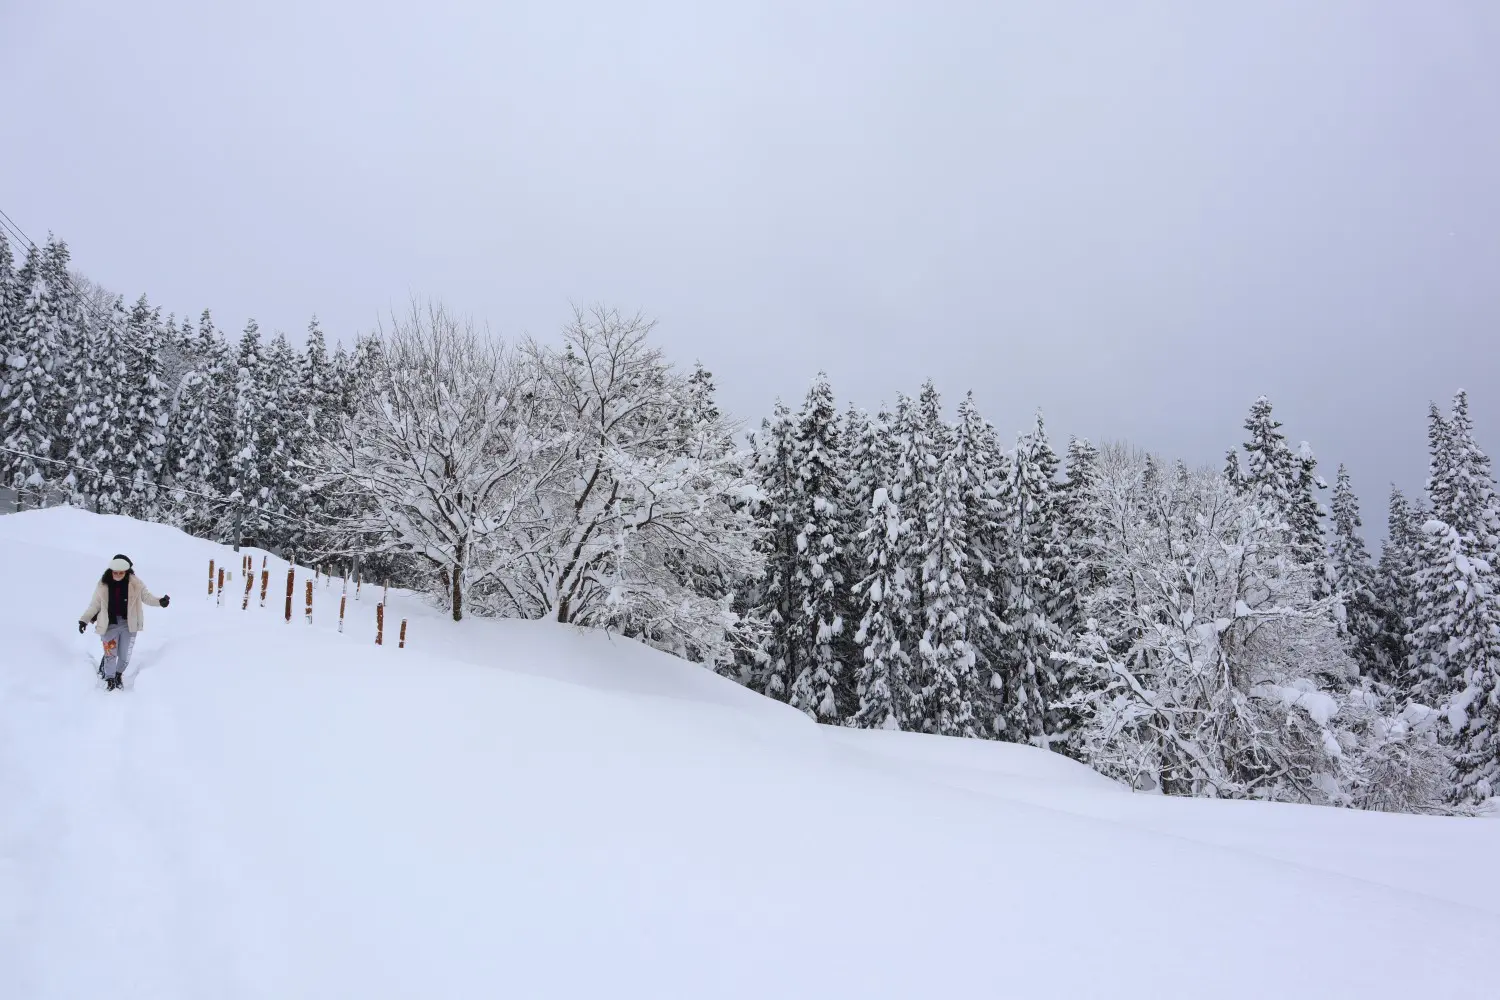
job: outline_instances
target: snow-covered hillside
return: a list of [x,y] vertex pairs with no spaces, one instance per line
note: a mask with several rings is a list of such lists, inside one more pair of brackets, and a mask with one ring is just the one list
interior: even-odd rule
[[[241,612],[237,578],[221,607],[204,596],[208,560],[234,554],[164,527],[62,509],[0,517],[0,990],[4,998],[577,997],[1342,997],[1479,996],[1500,988],[1486,962],[1500,935],[1500,823],[1135,795],[1067,760],[1027,748],[897,733],[832,730],[693,666],[620,638],[539,622],[450,621],[394,593],[387,637],[403,616],[412,620],[408,649],[373,645],[375,597],[367,590],[338,635],[336,590],[318,588],[315,624],[294,623],[281,621],[284,563],[267,607]],[[169,610],[150,609],[124,692],[106,693],[94,672],[98,640],[74,624],[109,556],[125,551],[151,589],[174,597]]]

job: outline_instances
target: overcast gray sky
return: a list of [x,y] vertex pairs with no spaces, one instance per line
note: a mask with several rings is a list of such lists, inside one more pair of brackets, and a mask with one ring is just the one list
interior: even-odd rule
[[598,301],[657,317],[661,344],[684,364],[699,357],[716,373],[726,407],[757,422],[778,394],[798,400],[815,370],[826,368],[840,397],[872,408],[932,376],[951,407],[968,388],[1008,438],[1040,406],[1057,436],[1118,437],[1194,461],[1220,463],[1256,394],[1269,394],[1294,441],[1308,438],[1327,470],[1351,465],[1372,537],[1382,533],[1387,483],[1419,491],[1425,468],[1425,406],[1468,387],[1483,445],[1500,454],[1500,13],[1495,0],[1284,0],[1238,3],[779,0],[759,3],[272,0],[230,5],[176,0],[0,0],[0,206],[36,239],[50,230],[69,241],[77,266],[110,288],[194,315],[206,305],[233,332],[249,318],[296,335],[315,311],[330,334],[348,337],[412,294],[438,297],[505,334],[553,335],[573,302]]

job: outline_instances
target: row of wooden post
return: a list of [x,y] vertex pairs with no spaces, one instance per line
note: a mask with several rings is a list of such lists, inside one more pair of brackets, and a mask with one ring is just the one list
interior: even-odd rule
[[[209,559],[208,597],[217,599],[219,605],[223,605],[223,594],[226,572],[223,566],[216,566],[215,560]],[[244,555],[241,568],[246,580],[241,610],[247,610],[253,588],[255,576],[252,556]],[[289,564],[285,600],[284,617],[289,624],[292,620],[295,583],[295,567]],[[384,629],[385,607],[388,600],[388,583],[383,588],[382,601],[377,604],[376,613],[377,622],[376,645],[384,645]],[[306,580],[305,597],[305,620],[310,626],[313,622],[314,580]],[[268,557],[263,557],[261,573],[260,606],[264,608],[268,594],[269,580]],[[344,590],[340,597],[338,629],[342,634],[347,607],[348,591],[346,577],[344,581]],[[407,635],[407,619],[401,619],[398,648],[404,649]],[[358,600],[360,583],[357,576],[355,599]],[[321,570],[315,569],[315,578]],[[327,576],[331,581],[331,574],[321,574]]]

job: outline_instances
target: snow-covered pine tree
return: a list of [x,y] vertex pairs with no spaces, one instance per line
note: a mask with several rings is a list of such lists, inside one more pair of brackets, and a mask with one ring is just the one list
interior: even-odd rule
[[[1059,533],[1062,545],[1065,586],[1057,607],[1056,622],[1066,650],[1074,647],[1086,624],[1085,609],[1090,594],[1108,580],[1098,539],[1097,490],[1101,475],[1099,450],[1088,440],[1074,437],[1069,440],[1065,478],[1057,490]],[[1084,662],[1054,658],[1057,686],[1053,711],[1058,739],[1052,743],[1053,748],[1074,756],[1082,756],[1078,736],[1086,722],[1081,711],[1086,695],[1106,683],[1098,671]]]
[[330,358],[330,389],[332,397],[330,401],[337,420],[345,420],[352,416],[351,407],[353,398],[352,377],[353,360],[343,343],[339,341],[335,346]]
[[770,418],[763,420],[759,433],[752,436],[752,474],[760,493],[754,514],[758,529],[756,548],[766,568],[758,586],[754,614],[764,624],[763,647],[748,668],[751,687],[777,700],[786,701],[799,666],[790,628],[798,613],[795,588],[797,558],[795,518],[797,491],[793,469],[794,425],[789,408],[778,398]]
[[967,531],[969,510],[965,500],[977,477],[973,440],[965,440],[960,452],[959,433],[943,427],[937,392],[929,381],[920,400],[925,425],[934,428],[943,449],[932,488],[923,492],[924,503],[915,513],[925,529],[923,559],[917,570],[924,595],[925,620],[918,650],[921,664],[923,727],[939,735],[977,736],[974,702],[979,672],[970,632],[983,633],[986,609],[980,592],[969,590],[964,573],[971,564],[978,571],[982,562],[973,548]]
[[1382,619],[1375,667],[1370,671],[1373,679],[1403,699],[1411,693],[1408,673],[1411,663],[1411,648],[1407,640],[1412,618],[1416,612],[1415,589],[1425,512],[1420,509],[1413,510],[1404,494],[1393,486],[1388,507],[1387,533],[1375,579],[1376,606]]
[[79,354],[67,370],[68,393],[73,405],[65,419],[65,435],[69,449],[63,459],[67,464],[63,485],[72,505],[93,509],[98,507],[90,487],[99,478],[89,470],[84,455],[96,449],[97,445],[102,375],[101,352],[101,334],[109,319],[108,310],[101,314],[105,322],[94,321],[81,329],[83,340]]
[[306,463],[306,451],[309,441],[308,415],[310,410],[301,376],[303,366],[285,334],[278,332],[265,351],[266,396],[268,409],[262,424],[262,479],[266,498],[263,511],[268,520],[266,535],[285,551],[307,553],[310,541],[299,508],[303,507],[304,483],[310,478]]
[[1332,501],[1332,536],[1328,557],[1327,577],[1328,587],[1338,600],[1340,629],[1348,638],[1353,656],[1366,677],[1381,674],[1380,643],[1382,624],[1375,593],[1374,569],[1360,531],[1362,523],[1350,475],[1345,466],[1339,465]]
[[[24,299],[15,270],[13,252],[4,232],[0,230],[0,444],[4,439],[4,419],[5,405],[9,395],[12,372],[9,359],[19,354],[19,340]],[[0,471],[6,468],[6,456],[0,454]]]
[[1244,469],[1238,471],[1238,461],[1226,467],[1226,477],[1274,505],[1294,531],[1294,555],[1309,565],[1322,564],[1324,547],[1321,520],[1323,511],[1314,491],[1327,487],[1316,472],[1316,459],[1305,441],[1294,452],[1288,445],[1280,423],[1274,418],[1271,402],[1262,395],[1254,403],[1244,426],[1250,436],[1243,446],[1247,456]]
[[59,383],[60,359],[65,349],[66,291],[66,257],[59,267],[59,245],[51,239],[45,249],[32,248],[22,272],[24,297],[20,330],[11,347],[9,392],[0,419],[0,443],[7,451],[0,455],[0,483],[17,489],[30,496],[30,503],[39,504],[49,481],[61,478],[51,460],[54,448],[61,439],[60,424],[72,407],[63,408],[62,404],[68,385]]
[[1449,532],[1428,530],[1435,522],[1451,528],[1450,520],[1455,514],[1455,471],[1450,426],[1435,402],[1429,406],[1428,432],[1429,454],[1429,475],[1426,482],[1430,517],[1420,526],[1413,587],[1413,609],[1407,641],[1411,653],[1407,686],[1416,702],[1435,709],[1446,706],[1462,689],[1462,667],[1449,659],[1453,590],[1467,584],[1450,548]]
[[1005,631],[1001,607],[1003,589],[1000,574],[1004,561],[1004,538],[1003,515],[999,498],[1006,471],[1006,459],[993,427],[983,420],[971,391],[959,405],[949,460],[958,479],[962,497],[967,550],[964,578],[971,595],[973,616],[968,627],[968,639],[977,664],[970,678],[973,686],[968,695],[974,711],[978,736],[993,736],[998,713],[1000,684],[997,666],[1002,659]]
[[326,339],[315,316],[308,325],[307,345],[300,359],[300,377],[304,432],[311,438],[321,438],[327,435],[339,418],[341,388],[338,384],[334,364],[327,351]]
[[54,372],[53,397],[47,411],[46,424],[53,429],[51,478],[55,483],[64,480],[68,471],[62,464],[71,450],[71,443],[68,438],[68,418],[74,406],[72,369],[87,355],[91,318],[85,308],[81,290],[71,268],[71,254],[65,242],[50,239],[43,262],[43,275],[55,287],[60,339],[53,357]]
[[367,397],[375,390],[386,367],[383,357],[384,349],[380,336],[369,335],[357,337],[342,380],[345,411],[350,417],[356,412],[362,399]]
[[1439,662],[1447,677],[1428,678],[1422,688],[1445,712],[1454,731],[1453,767],[1451,800],[1455,802],[1482,802],[1500,791],[1500,621],[1493,573],[1483,560],[1473,557],[1471,541],[1445,522],[1433,519],[1424,526],[1423,567],[1419,575],[1419,605],[1427,648],[1419,647],[1419,656],[1437,642],[1437,637],[1446,633],[1449,639]]
[[842,667],[837,656],[844,630],[846,591],[844,573],[847,547],[846,516],[840,501],[848,482],[847,461],[832,390],[824,373],[817,374],[797,419],[793,455],[796,493],[796,565],[794,583],[797,600],[796,617],[791,624],[791,637],[800,667],[791,687],[789,703],[815,718],[838,722],[846,712],[837,697]]
[[891,616],[902,631],[899,636],[902,646],[912,658],[909,686],[916,695],[907,720],[910,728],[924,729],[927,716],[920,694],[929,685],[918,653],[927,621],[927,597],[922,582],[922,569],[931,546],[924,512],[935,504],[928,494],[938,489],[937,479],[945,447],[941,425],[934,426],[926,419],[921,402],[899,393],[890,429],[892,461],[888,474],[892,498],[900,509],[905,527],[898,540],[897,560],[907,573],[909,599],[903,612]]
[[1020,436],[1000,498],[1006,536],[1003,603],[1008,635],[1007,654],[1001,666],[1004,728],[999,737],[1014,742],[1031,742],[1047,748],[1054,741],[1066,743],[1071,735],[1060,730],[1060,680],[1053,654],[1063,652],[1068,644],[1057,619],[1068,598],[1068,555],[1060,521],[1055,478],[1059,462],[1048,441],[1040,413],[1034,429]]
[[150,306],[143,294],[131,310],[126,325],[124,351],[124,372],[127,395],[122,423],[115,430],[125,450],[123,514],[147,520],[155,514],[158,489],[164,477],[168,405],[163,388],[163,330],[159,312]]
[[1069,593],[1059,621],[1066,635],[1071,636],[1081,628],[1081,603],[1092,588],[1103,582],[1102,568],[1090,558],[1096,521],[1091,512],[1094,491],[1099,477],[1099,452],[1087,439],[1071,437],[1066,458],[1066,476],[1058,491],[1058,504],[1063,536],[1069,551]]
[[227,483],[227,458],[223,446],[230,432],[232,396],[227,394],[230,351],[213,325],[206,309],[186,351],[192,362],[179,397],[177,428],[169,447],[168,474],[176,520],[186,531],[204,537],[212,537],[220,525],[223,491]]
[[104,514],[125,513],[131,482],[131,439],[126,426],[130,399],[128,369],[128,318],[122,298],[116,297],[110,309],[97,322],[98,328],[86,361],[78,366],[80,374],[73,416],[75,435],[68,457],[69,464],[82,469],[75,474],[72,490],[74,500]]
[[1466,392],[1457,393],[1449,418],[1445,420],[1434,405],[1430,410],[1431,473],[1427,482],[1432,517],[1424,524],[1420,548],[1411,642],[1418,701],[1445,710],[1455,731],[1453,801],[1479,802],[1500,791],[1500,507],[1490,461],[1475,441]]
[[265,445],[269,436],[265,424],[273,418],[271,385],[257,323],[251,319],[240,337],[236,363],[231,415],[228,425],[230,444],[228,451],[228,497],[234,510],[226,510],[225,515],[241,525],[258,541],[268,537],[271,525],[261,512],[267,498]]
[[[218,435],[218,454],[220,458],[211,492],[226,499],[234,492],[231,483],[236,433],[235,415],[238,401],[240,343],[231,343],[229,338],[214,325],[210,310],[204,309],[198,320],[196,354],[200,359],[214,355],[218,360],[217,366],[205,361],[199,361],[203,371],[215,371],[215,380],[209,391],[215,402],[217,418],[215,428]],[[220,505],[220,514],[225,510],[224,505]]]
[[874,421],[860,415],[845,422],[856,436],[851,445],[849,506],[864,513],[864,522],[853,537],[852,597],[862,617],[853,639],[857,650],[854,691],[857,707],[848,724],[860,728],[909,729],[920,702],[912,686],[912,659],[901,638],[911,630],[906,618],[910,599],[911,575],[902,561],[904,534],[911,528],[902,513],[888,457],[892,452],[890,415],[882,411]]
[[858,669],[863,657],[862,645],[856,640],[857,624],[862,618],[865,602],[855,591],[866,574],[866,555],[857,539],[866,526],[873,498],[873,490],[883,483],[884,457],[877,452],[880,438],[869,414],[851,402],[842,417],[841,428],[845,456],[846,480],[840,496],[840,508],[844,523],[841,534],[845,541],[842,566],[846,590],[844,597],[847,619],[836,650],[836,656],[845,669],[840,672],[839,703],[853,712],[860,703]]
[[1238,449],[1230,449],[1227,454],[1223,476],[1226,482],[1236,489],[1243,489],[1245,484],[1245,475],[1240,462]]

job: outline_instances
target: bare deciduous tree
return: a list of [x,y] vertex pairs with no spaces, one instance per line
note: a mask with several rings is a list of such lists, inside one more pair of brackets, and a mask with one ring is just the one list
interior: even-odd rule
[[536,458],[555,446],[534,436],[533,401],[520,368],[500,344],[435,305],[413,306],[380,335],[382,347],[367,374],[376,384],[364,387],[356,415],[325,442],[319,453],[325,480],[354,489],[362,501],[354,530],[382,539],[379,550],[413,553],[431,565],[444,583],[445,598],[455,620],[462,620],[476,559],[483,557],[496,535],[507,530],[519,506],[516,499],[534,494],[536,478],[547,476],[547,465]]

